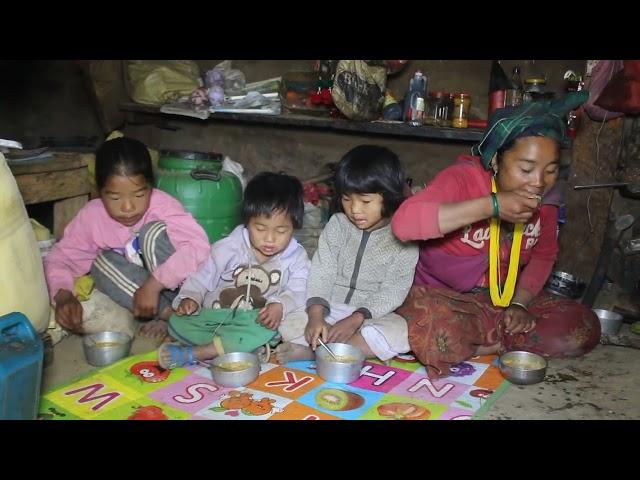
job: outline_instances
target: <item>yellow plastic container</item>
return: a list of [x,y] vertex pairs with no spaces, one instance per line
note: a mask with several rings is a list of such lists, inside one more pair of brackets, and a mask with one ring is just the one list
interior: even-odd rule
[[0,316],[14,312],[21,312],[28,318],[37,332],[41,333],[47,328],[49,321],[49,302],[42,261],[36,237],[15,180],[6,162],[4,155],[0,152],[0,266]]

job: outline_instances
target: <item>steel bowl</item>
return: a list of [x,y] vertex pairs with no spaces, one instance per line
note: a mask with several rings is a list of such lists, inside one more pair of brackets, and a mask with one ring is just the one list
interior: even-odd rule
[[511,382],[516,384],[527,385],[541,382],[544,378],[546,373],[547,363],[545,358],[537,354],[524,351],[511,351],[500,356],[499,361],[499,368],[505,378]]
[[[232,388],[244,386],[256,380],[260,372],[261,368],[260,360],[256,354],[243,352],[231,352],[216,357],[211,363],[210,372],[211,370],[213,381],[218,385],[224,387]],[[239,362],[248,363],[246,367],[239,370],[231,370],[223,367]]]
[[316,370],[319,376],[327,381],[335,383],[351,383],[359,378],[365,357],[362,351],[356,347],[348,344],[338,343],[331,343],[326,346],[337,356],[339,360],[343,357],[346,361],[336,361],[324,347],[318,346],[315,353],[316,359]]
[[619,331],[623,322],[623,316],[615,312],[607,310],[601,309],[593,309],[593,312],[596,314],[600,321],[601,327],[601,334],[616,335]]
[[88,363],[94,366],[105,366],[115,362],[129,355],[133,338],[125,333],[119,332],[106,331],[85,335],[83,338],[83,347],[86,359]]

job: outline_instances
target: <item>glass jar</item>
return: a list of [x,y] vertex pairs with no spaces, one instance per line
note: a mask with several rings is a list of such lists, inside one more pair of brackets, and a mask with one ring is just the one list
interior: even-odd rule
[[452,117],[454,105],[454,94],[445,92],[444,95],[444,100],[441,114],[439,117],[439,126],[446,127],[452,127]]
[[453,108],[452,117],[452,126],[455,128],[468,128],[468,121],[469,109],[471,101],[470,94],[466,93],[455,93],[454,96]]
[[441,111],[444,98],[443,92],[432,92],[428,94],[427,108],[425,112],[424,123],[425,125],[438,126],[439,124],[438,120],[440,111]]
[[451,122],[450,118],[453,107],[453,100],[451,95],[447,92],[443,92],[443,96],[438,113],[438,118],[437,122],[438,126],[447,127],[451,127]]

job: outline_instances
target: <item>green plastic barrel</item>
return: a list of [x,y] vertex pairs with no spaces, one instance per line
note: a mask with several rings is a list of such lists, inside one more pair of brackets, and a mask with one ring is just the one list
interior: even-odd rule
[[160,155],[156,183],[158,188],[178,199],[204,229],[212,243],[228,235],[240,222],[241,205],[243,192],[240,180],[233,174],[222,170],[222,155],[198,152],[171,150],[163,150]]

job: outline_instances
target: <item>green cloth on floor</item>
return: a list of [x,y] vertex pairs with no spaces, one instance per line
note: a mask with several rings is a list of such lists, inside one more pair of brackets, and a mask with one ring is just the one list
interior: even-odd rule
[[215,343],[222,346],[224,353],[235,352],[250,352],[267,343],[276,335],[277,331],[266,328],[256,322],[259,310],[236,310],[224,308],[222,309],[202,309],[198,315],[184,316],[172,315],[169,321],[169,334],[180,342],[190,345],[206,345],[214,342],[214,336],[219,338]]

